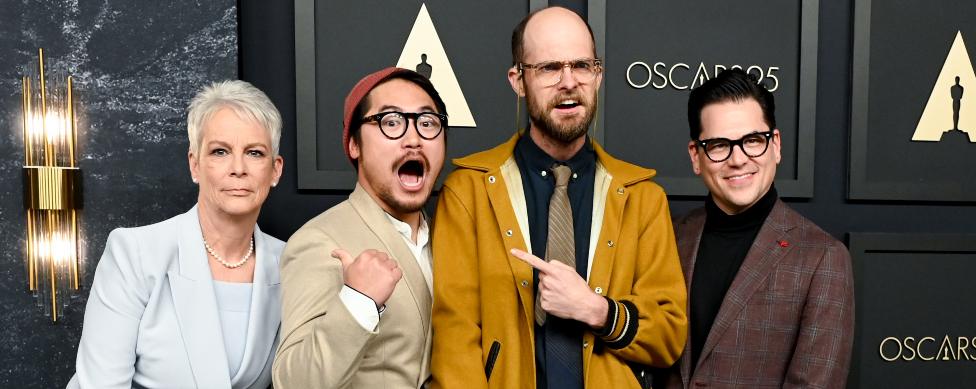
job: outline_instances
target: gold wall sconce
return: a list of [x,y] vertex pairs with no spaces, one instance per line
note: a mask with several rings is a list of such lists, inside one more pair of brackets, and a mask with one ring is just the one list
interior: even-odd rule
[[23,176],[24,182],[24,204],[27,224],[26,270],[28,290],[54,324],[62,318],[71,296],[76,295],[80,288],[78,212],[81,208],[81,175],[76,163],[77,132],[74,107],[72,77],[59,76],[48,78],[45,72],[43,49],[39,49],[37,67],[29,66],[22,80],[24,156]]

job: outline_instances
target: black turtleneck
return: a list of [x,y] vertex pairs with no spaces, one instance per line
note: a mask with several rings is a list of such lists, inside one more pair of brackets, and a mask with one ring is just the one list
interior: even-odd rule
[[726,294],[760,229],[778,199],[775,187],[771,187],[769,191],[751,207],[743,212],[735,215],[728,215],[715,204],[711,196],[706,199],[706,219],[695,262],[690,293],[690,330],[692,369],[696,365],[705,342]]

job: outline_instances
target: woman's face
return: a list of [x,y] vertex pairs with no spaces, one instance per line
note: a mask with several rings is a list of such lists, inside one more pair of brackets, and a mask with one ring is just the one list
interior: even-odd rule
[[277,183],[282,171],[283,161],[281,157],[274,155],[269,132],[253,120],[240,118],[231,108],[222,108],[202,126],[202,137],[197,156],[192,150],[188,155],[192,178],[199,183],[199,201],[201,206],[211,212],[216,212],[231,216],[256,216],[265,200],[272,185]]

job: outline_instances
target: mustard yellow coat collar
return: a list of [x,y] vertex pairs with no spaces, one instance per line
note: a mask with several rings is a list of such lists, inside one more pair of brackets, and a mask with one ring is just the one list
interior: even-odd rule
[[[476,153],[465,157],[454,159],[453,163],[457,166],[487,172],[499,170],[506,161],[513,156],[515,146],[522,133],[516,133],[506,142],[491,149]],[[654,169],[645,168],[619,160],[606,153],[602,147],[595,141],[591,139],[591,144],[597,156],[597,161],[607,170],[610,175],[626,186],[655,177],[656,173]]]

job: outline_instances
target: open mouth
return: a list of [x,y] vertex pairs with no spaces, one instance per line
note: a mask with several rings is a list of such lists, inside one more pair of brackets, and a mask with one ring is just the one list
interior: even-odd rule
[[575,99],[563,99],[556,104],[554,108],[562,110],[567,110],[575,108],[581,105],[579,100]]
[[398,177],[400,182],[405,188],[414,190],[422,187],[423,185],[426,171],[426,166],[423,160],[418,157],[414,157],[414,159],[409,159],[402,162],[397,170]]

